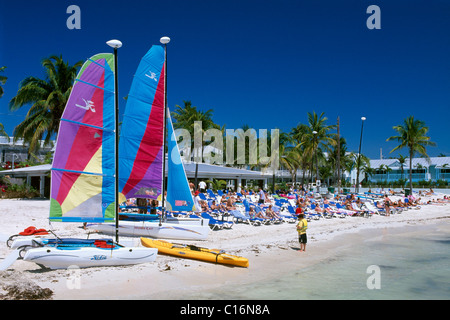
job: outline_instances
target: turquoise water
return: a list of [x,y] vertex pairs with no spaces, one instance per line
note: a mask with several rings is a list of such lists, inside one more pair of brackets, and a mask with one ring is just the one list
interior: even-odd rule
[[[252,300],[323,299],[355,300],[362,299],[412,299],[423,300],[450,299],[450,223],[444,222],[442,224],[422,227],[412,226],[399,229],[391,229],[365,231],[364,238],[354,237],[348,239],[357,239],[353,245],[338,249],[331,258],[319,264],[297,270],[288,274],[281,274],[273,279],[256,283],[240,285],[231,289],[225,286],[218,290],[199,293],[189,297],[189,299],[248,299]],[[376,266],[375,273],[368,266]],[[374,288],[372,284],[379,284],[379,288]],[[369,289],[368,283],[374,289]]]

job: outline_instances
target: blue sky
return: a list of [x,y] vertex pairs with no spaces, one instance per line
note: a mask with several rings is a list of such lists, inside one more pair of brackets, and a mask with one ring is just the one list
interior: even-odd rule
[[[286,132],[301,122],[307,122],[307,112],[325,113],[329,124],[335,124],[339,115],[342,136],[346,137],[349,151],[358,151],[362,115],[367,118],[364,124],[362,152],[372,158],[379,158],[381,148],[384,157],[390,156],[389,152],[396,144],[385,140],[396,133],[391,127],[402,123],[407,116],[412,115],[424,121],[430,128],[429,135],[438,146],[427,150],[432,157],[442,153],[450,156],[449,122],[450,108],[450,2],[442,0],[389,0],[347,0],[343,1],[313,0],[175,0],[154,1],[134,0],[123,1],[83,0],[0,1],[0,66],[5,65],[8,78],[4,96],[0,100],[0,120],[9,134],[25,118],[27,107],[12,113],[8,110],[8,102],[16,93],[20,81],[30,75],[43,77],[40,60],[54,54],[60,55],[71,64],[101,52],[111,52],[105,41],[119,38],[124,44],[119,53],[119,91],[121,96],[127,96],[135,70],[142,56],[164,35],[172,38],[168,50],[168,104],[171,109],[188,99],[201,110],[214,109],[214,122],[235,130],[246,124],[255,129],[278,128]],[[68,30],[66,8],[73,3],[81,8],[81,30]],[[381,12],[381,29],[368,30],[366,22],[370,15],[366,12],[368,5],[379,5]],[[126,103],[121,99],[122,113]]]

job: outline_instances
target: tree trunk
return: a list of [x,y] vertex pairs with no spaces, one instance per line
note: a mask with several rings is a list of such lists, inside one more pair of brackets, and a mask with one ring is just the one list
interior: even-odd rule
[[410,161],[409,159],[410,163],[409,177],[410,183],[410,193],[412,196],[412,185],[413,187],[412,182],[412,161],[413,153],[411,149],[410,151]]

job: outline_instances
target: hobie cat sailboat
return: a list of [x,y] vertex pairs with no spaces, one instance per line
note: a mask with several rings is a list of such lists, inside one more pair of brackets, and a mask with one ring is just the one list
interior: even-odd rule
[[[114,54],[97,54],[86,61],[78,74],[61,120],[52,167],[51,178],[50,220],[66,222],[101,222],[118,220],[118,211],[117,138],[117,108],[117,48],[122,45],[119,41],[113,40],[107,43],[114,48]],[[23,260],[34,262],[50,268],[66,268],[73,265],[80,267],[127,265],[155,261],[158,250],[148,250],[144,247],[125,247],[119,244],[117,236],[115,241],[108,239],[94,239],[28,238],[15,240],[11,247],[21,249]]]
[[[161,221],[150,220],[145,217],[140,221],[138,215],[134,215],[132,221],[121,220],[119,230],[121,235],[171,239],[196,240],[206,240],[210,231],[207,219],[197,218],[167,218],[164,211],[193,211],[194,203],[181,159],[167,105],[166,94],[166,61],[165,48],[159,45],[154,45],[142,59],[137,70],[129,93],[121,130],[119,145],[119,189],[126,198],[134,198],[161,199],[163,215]],[[105,233],[114,233],[114,224],[102,223],[100,224],[89,224],[88,228]],[[168,132],[167,187],[164,183],[165,165],[164,156],[166,127]],[[167,190],[167,196],[163,197]]]

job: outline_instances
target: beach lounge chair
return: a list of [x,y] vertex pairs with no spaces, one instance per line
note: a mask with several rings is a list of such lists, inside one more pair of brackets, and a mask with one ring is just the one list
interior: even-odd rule
[[337,209],[342,213],[346,213],[344,214],[352,216],[355,212],[353,210],[349,210],[344,207],[339,203],[337,201],[336,205]]
[[[380,214],[385,215],[387,214],[387,212],[385,208],[384,209],[384,205],[383,208],[378,207],[378,201],[374,201],[374,204],[377,209],[378,210]],[[393,213],[392,210],[391,213]]]
[[261,222],[258,220],[252,219],[247,213],[247,215],[242,212],[238,210],[230,210],[229,213],[231,215],[235,218],[237,222],[246,223],[256,226],[261,225]]
[[310,206],[306,208],[305,213],[305,214],[309,219],[320,220],[323,216],[319,213],[315,211],[316,204],[311,204]]
[[277,213],[277,215],[281,217],[283,222],[291,223],[295,223],[297,220],[297,216],[296,218],[295,214],[293,215],[289,212],[283,212],[281,209],[283,208],[280,206],[275,206],[277,205],[273,206],[273,210]]
[[214,192],[210,189],[205,190],[207,191],[207,195],[208,195],[210,199],[215,200],[216,198],[216,194],[215,196]]
[[358,206],[355,202],[352,202],[351,204],[352,208],[355,212],[355,215],[358,216],[364,216],[367,211],[368,213],[368,211],[363,209],[359,207]]
[[365,201],[367,202],[364,202],[364,205],[371,214],[381,214],[381,209],[378,208],[374,205],[375,204],[369,201]]
[[[262,224],[266,224],[267,225],[273,223],[277,223],[281,222],[277,219],[269,218],[262,218],[256,217],[253,219],[258,219]],[[267,217],[267,216],[264,211],[262,207],[256,205],[255,208],[255,214],[260,213],[264,216]]]
[[202,212],[201,215],[203,218],[208,219],[209,219],[209,226],[210,226],[212,230],[219,230],[225,228],[230,230],[234,223],[232,221],[220,220],[216,218],[215,218],[210,214],[206,212]]

